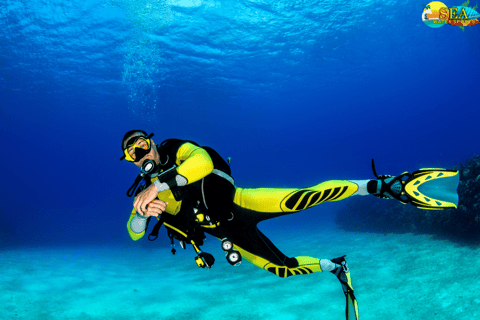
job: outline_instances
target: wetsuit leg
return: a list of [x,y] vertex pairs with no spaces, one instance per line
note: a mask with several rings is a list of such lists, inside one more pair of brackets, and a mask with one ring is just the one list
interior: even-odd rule
[[241,253],[242,257],[253,264],[278,276],[284,278],[294,275],[307,274],[325,271],[332,271],[342,283],[342,288],[346,297],[346,319],[358,319],[358,305],[354,295],[349,271],[343,258],[334,259],[338,264],[330,260],[301,256],[293,258],[289,258],[276,248],[270,240],[258,230],[257,225],[260,221],[291,213],[297,212],[327,201],[338,201],[353,195],[360,189],[358,184],[348,181],[328,181],[313,187],[301,189],[243,189],[237,188],[234,199],[234,206],[232,212],[234,216],[232,220],[225,224],[225,230],[229,230],[226,236],[233,242],[235,248]]
[[280,277],[285,278],[292,275],[321,272],[320,259],[316,258],[299,256],[294,258],[287,257],[257,228],[257,224],[261,221],[306,209],[327,201],[338,201],[353,195],[358,188],[357,184],[347,181],[328,181],[312,187],[300,189],[279,189],[273,188],[245,189],[237,188],[234,199],[234,206],[233,210],[234,218],[228,225],[227,229],[230,233],[229,238],[245,259],[257,266],[273,273]]
[[358,190],[358,185],[352,182],[344,180],[330,180],[311,187],[299,189],[268,188],[248,189],[236,188],[234,203],[243,208],[252,210],[257,212],[257,217],[260,221],[286,214],[297,212],[317,205],[326,202],[342,200],[351,196]]
[[[322,271],[320,267],[320,260],[316,258],[304,257],[289,258],[278,249],[257,227],[257,223],[255,219],[242,219],[250,216],[250,214],[241,215],[248,212],[244,209],[236,207],[234,209],[235,219],[224,224],[225,228],[229,232],[223,232],[221,236],[225,236],[233,243],[235,248],[239,251],[244,259],[261,268],[271,272],[280,277],[285,278],[292,275],[313,273]],[[210,233],[217,236],[213,229]]]

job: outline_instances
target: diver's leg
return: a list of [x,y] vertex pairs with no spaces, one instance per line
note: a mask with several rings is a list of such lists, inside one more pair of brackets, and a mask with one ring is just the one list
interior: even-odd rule
[[332,271],[339,266],[327,259],[321,259],[303,256],[289,258],[278,249],[257,227],[254,221],[247,219],[248,215],[242,215],[238,210],[246,211],[237,207],[234,211],[236,215],[235,219],[228,223],[228,234],[223,234],[232,242],[234,246],[241,254],[244,259],[259,267],[272,273],[282,278],[288,277],[292,275],[299,275],[325,271]]
[[252,211],[256,213],[256,217],[260,221],[271,218],[300,211],[314,206],[324,202],[337,201],[345,199],[353,195],[368,195],[367,184],[370,180],[358,180],[354,181],[340,180],[330,180],[311,187],[299,189],[287,188],[269,188],[247,189],[237,188],[234,199],[235,205]]
[[[358,304],[355,297],[349,270],[344,258],[342,257],[330,260],[301,256],[289,258],[279,251],[267,237],[260,232],[256,226],[251,226],[251,228],[243,229],[241,233],[236,233],[231,236],[234,242],[234,246],[241,254],[243,258],[255,265],[274,274],[279,277],[284,278],[294,275],[299,275],[310,274],[316,272],[330,271],[340,280],[346,299],[346,307],[345,312],[347,319],[354,319],[358,320]],[[244,249],[249,247],[249,250]]]
[[[349,270],[344,258],[342,257],[330,260],[301,256],[290,258],[286,256],[277,248],[273,244],[256,226],[251,225],[248,228],[234,229],[229,239],[234,243],[234,247],[238,250],[244,259],[259,267],[272,273],[279,277],[284,278],[294,275],[301,275],[319,272],[329,271],[337,277],[341,283],[346,299],[346,307],[345,311],[347,319],[354,319],[358,320],[358,305],[355,297]],[[235,231],[241,230],[240,233]]]
[[258,229],[256,225],[261,221],[283,215],[299,211],[327,201],[336,201],[344,199],[360,191],[366,191],[366,185],[369,180],[357,181],[331,180],[309,188],[297,189],[264,188],[256,189],[245,189],[237,188],[234,199],[233,215],[234,219],[228,223],[227,229],[231,233],[228,237],[246,260],[281,277],[287,277],[292,275],[326,271],[333,271],[337,266],[329,260],[301,256],[293,258],[288,258],[264,235]]
[[334,273],[340,281],[346,298],[346,313],[347,319],[358,319],[358,305],[353,292],[349,270],[343,257],[332,260],[301,256],[290,258],[284,255],[256,226],[258,222],[271,218],[295,212],[311,207],[323,202],[341,200],[356,194],[363,195],[368,194],[367,185],[370,180],[360,181],[328,181],[310,188],[302,189],[243,189],[237,188],[234,199],[234,205],[233,209],[234,219],[226,224],[230,233],[229,238],[233,243],[235,248],[241,253],[242,257],[253,264],[282,278],[286,278],[293,275],[300,275],[326,271]]

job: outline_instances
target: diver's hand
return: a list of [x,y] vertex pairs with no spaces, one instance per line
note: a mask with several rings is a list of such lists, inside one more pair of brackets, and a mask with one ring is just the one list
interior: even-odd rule
[[145,216],[145,215],[147,211],[147,205],[155,199],[156,199],[157,195],[158,195],[158,191],[155,185],[153,184],[152,184],[144,190],[138,194],[134,201],[134,207],[137,213],[138,213]]
[[147,209],[147,210],[144,216],[147,217],[151,216],[158,217],[164,212],[168,203],[161,200],[154,200],[148,204]]

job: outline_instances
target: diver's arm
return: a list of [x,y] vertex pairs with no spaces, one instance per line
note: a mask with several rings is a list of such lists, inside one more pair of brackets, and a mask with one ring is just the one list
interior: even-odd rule
[[139,194],[134,202],[135,209],[141,214],[145,214],[147,205],[158,196],[158,193],[167,190],[188,185],[197,181],[203,178],[212,172],[214,168],[212,160],[208,154],[207,151],[189,142],[185,142],[177,150],[175,162],[178,167],[174,167],[161,173],[159,177],[148,187]]
[[146,227],[147,221],[148,218],[140,215],[141,214],[136,213],[136,209],[133,209],[131,213],[130,217],[127,223],[127,229],[131,238],[135,241],[138,240],[144,236]]
[[214,168],[212,160],[206,150],[187,142],[179,147],[176,156],[176,163],[178,167],[170,169],[161,174],[160,179],[155,180],[154,183],[159,193],[160,192],[179,186],[184,186],[195,182],[212,173]]
[[136,212],[135,208],[133,209],[129,220],[127,224],[127,228],[132,239],[136,241],[144,236],[145,230],[147,226],[147,220],[150,216],[159,217],[165,210],[168,203],[161,200],[153,200],[148,206],[145,215],[142,215]]
[[187,179],[187,184],[190,184],[200,180],[211,173],[213,172],[214,166],[211,158],[206,150],[202,148],[187,142],[181,145],[177,152],[177,157],[176,161],[179,165],[177,169],[177,173]]

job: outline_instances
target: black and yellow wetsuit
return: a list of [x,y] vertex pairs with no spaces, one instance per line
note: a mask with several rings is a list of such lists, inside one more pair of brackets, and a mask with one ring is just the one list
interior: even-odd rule
[[[160,192],[157,198],[169,203],[166,209],[165,226],[169,229],[184,231],[196,223],[203,231],[220,239],[227,237],[246,260],[257,266],[283,278],[293,275],[307,274],[322,271],[319,258],[301,256],[290,258],[286,256],[258,229],[257,224],[262,221],[280,216],[297,212],[325,202],[342,200],[354,194],[359,187],[354,182],[339,180],[327,181],[309,188],[297,189],[286,189],[266,188],[250,189],[235,187],[230,176],[230,168],[213,149],[199,146],[193,142],[175,139],[164,140],[158,148],[161,159],[161,172],[175,166],[178,174],[186,178],[188,182],[186,186]],[[199,215],[192,221],[192,208],[209,215],[215,223],[206,224],[198,220]],[[133,209],[127,226],[132,239],[137,240],[144,236],[145,231],[138,233],[133,232],[130,223],[137,213]]]
[[[280,216],[297,212],[325,202],[342,200],[356,194],[362,195],[373,194],[382,198],[394,198],[404,203],[411,203],[420,208],[427,209],[456,208],[459,199],[456,191],[459,181],[459,174],[457,170],[435,169],[421,169],[410,174],[406,172],[396,177],[386,175],[378,176],[372,160],[372,167],[377,180],[361,180],[357,181],[337,180],[327,181],[311,187],[300,189],[288,189],[266,188],[250,189],[235,187],[229,165],[211,148],[198,146],[195,142],[174,139],[168,139],[158,146],[158,152],[160,156],[160,179],[154,178],[149,182],[155,184],[158,190],[165,190],[158,193],[158,198],[169,203],[160,218],[171,234],[176,234],[190,241],[200,258],[202,253],[196,246],[202,244],[205,232],[221,239],[227,238],[244,258],[253,264],[282,278],[325,271],[333,272],[341,282],[347,304],[346,313],[347,319],[358,319],[358,307],[353,291],[349,270],[343,257],[330,260],[303,256],[293,257],[286,257],[257,227],[259,222]],[[137,215],[134,209],[127,224],[131,236],[135,241],[144,236],[146,227],[145,217]],[[196,260],[199,266],[209,266],[205,259],[203,265]]]

